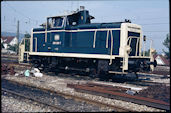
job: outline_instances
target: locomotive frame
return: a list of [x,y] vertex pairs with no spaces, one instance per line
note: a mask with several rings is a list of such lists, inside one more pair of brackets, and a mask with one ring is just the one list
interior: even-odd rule
[[[153,58],[153,54],[155,51],[150,45],[150,56],[142,55],[142,44],[143,42],[142,29],[140,25],[134,24],[127,22],[99,23],[92,23],[89,21],[95,17],[89,15],[88,11],[83,9],[73,13],[66,15],[59,16],[47,17],[46,25],[42,28],[36,28],[31,30],[30,47],[30,51],[25,51],[25,46],[20,45],[20,57],[19,62],[22,63],[26,62],[32,64],[36,67],[43,69],[49,69],[57,72],[62,69],[66,71],[69,70],[77,70],[88,73],[92,76],[96,76],[107,73],[123,74],[134,73],[142,71],[153,71],[154,67],[156,63]],[[56,22],[57,21],[59,25],[54,27],[52,24]],[[49,20],[52,20],[51,25]],[[75,23],[70,22],[69,19]],[[53,19],[57,19],[54,22]],[[25,41],[25,39],[22,40]]]

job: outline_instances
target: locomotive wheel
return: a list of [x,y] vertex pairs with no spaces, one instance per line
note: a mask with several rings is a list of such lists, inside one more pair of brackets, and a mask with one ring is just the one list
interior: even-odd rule
[[55,75],[57,75],[61,72],[60,71],[59,69],[55,69],[54,73],[55,71]]
[[107,81],[111,78],[108,76],[108,73],[104,71],[100,71],[98,75],[99,79],[103,81]]
[[35,60],[32,65],[34,65],[32,66],[36,68],[40,67],[40,63],[41,64],[39,61]]
[[112,79],[113,82],[118,82],[122,83],[125,82],[126,79],[124,74],[113,74]]
[[92,78],[94,78],[98,77],[96,69],[92,69],[90,72],[89,76]]
[[138,75],[139,74],[135,73],[136,79],[137,81],[139,79]]
[[43,70],[45,73],[49,72],[49,69],[47,68],[43,68]]
[[34,67],[37,68],[40,66],[40,65],[36,63],[35,65],[34,63]]

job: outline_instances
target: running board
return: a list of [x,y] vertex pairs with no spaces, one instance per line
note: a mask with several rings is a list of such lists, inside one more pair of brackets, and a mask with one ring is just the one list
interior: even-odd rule
[[112,71],[108,71],[108,73],[115,74],[128,74],[128,72],[122,72]]

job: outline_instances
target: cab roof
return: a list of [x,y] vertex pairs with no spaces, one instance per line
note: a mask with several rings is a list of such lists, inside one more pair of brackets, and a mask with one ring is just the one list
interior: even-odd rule
[[[46,18],[54,18],[63,17],[75,15],[82,11],[82,10],[77,11],[79,10],[75,11],[73,11],[67,14],[55,16],[50,16]],[[94,19],[96,18],[90,15],[90,19]],[[88,10],[83,10],[86,11]]]

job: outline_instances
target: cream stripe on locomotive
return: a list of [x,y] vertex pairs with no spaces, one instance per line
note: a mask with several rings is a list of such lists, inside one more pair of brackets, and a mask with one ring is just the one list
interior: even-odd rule
[[[114,28],[110,29],[88,29],[78,30],[80,29],[76,30],[52,30],[46,32],[77,32],[90,31],[101,31],[114,30],[121,30],[121,28]],[[45,31],[40,31],[36,32],[32,32],[35,34],[41,33],[45,33]]]
[[[124,57],[122,56],[117,55],[113,55],[111,56],[112,55],[100,54],[88,54],[74,53],[56,53],[52,52],[54,53],[50,52],[29,52],[29,55],[33,55],[46,56],[53,56],[64,57],[68,57],[83,58],[89,58],[104,59],[115,59],[117,57]],[[129,58],[148,58],[150,57],[145,57],[141,56],[143,57],[135,56],[129,56]]]

